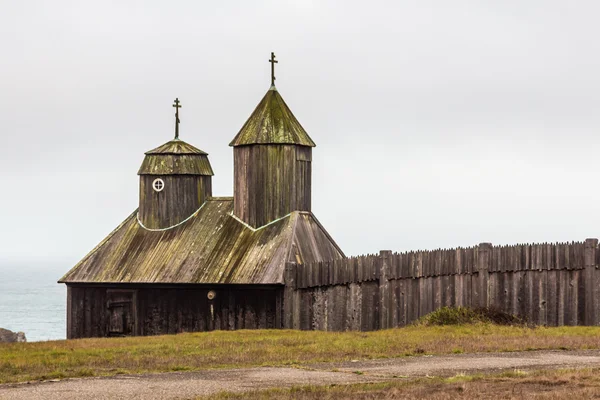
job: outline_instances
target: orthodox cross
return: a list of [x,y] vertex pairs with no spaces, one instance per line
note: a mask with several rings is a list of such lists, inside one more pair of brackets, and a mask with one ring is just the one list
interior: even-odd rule
[[271,64],[271,85],[274,86],[275,84],[275,63],[277,63],[279,62],[275,60],[275,56],[274,52],[271,52],[271,58],[269,61]]
[[175,113],[176,118],[175,127],[175,139],[179,139],[179,122],[180,124],[179,115],[179,108],[181,108],[180,102],[178,98],[176,98],[173,105],[176,109],[176,115]]

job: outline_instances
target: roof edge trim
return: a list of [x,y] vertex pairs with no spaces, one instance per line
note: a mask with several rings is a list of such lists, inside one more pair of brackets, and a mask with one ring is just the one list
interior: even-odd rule
[[226,214],[228,215],[244,226],[249,229],[253,232],[255,232],[267,227],[284,219],[285,219],[293,214],[293,212],[290,213],[284,216],[274,220],[264,225],[257,228],[254,228],[236,216],[232,213],[231,213]]
[[136,218],[138,223],[140,227],[148,231],[155,232],[161,232],[169,230],[179,226],[183,224],[189,220],[193,217],[196,216],[199,211],[203,208],[206,203],[206,200],[198,209],[185,219],[178,223],[169,227],[165,228],[159,228],[155,229],[144,226],[139,217],[139,211],[136,215]]

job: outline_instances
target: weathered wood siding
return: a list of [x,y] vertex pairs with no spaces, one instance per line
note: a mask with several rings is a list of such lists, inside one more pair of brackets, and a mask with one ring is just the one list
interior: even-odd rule
[[290,145],[261,145],[238,146],[234,148],[234,212],[236,216],[251,226],[257,228],[265,225],[294,211],[311,211],[311,164],[312,148],[304,146]]
[[[244,329],[270,329],[282,327],[282,286],[254,288],[249,286],[181,287],[145,287],[141,285],[85,286],[81,285],[68,285],[67,338],[170,334],[184,332]],[[215,291],[216,297],[210,301],[207,296],[210,290]]]
[[494,246],[485,243],[475,247],[443,250],[396,253],[384,250],[379,254],[301,265],[289,263],[286,268],[286,286],[284,295],[285,327],[299,329],[344,330],[372,330],[403,326],[443,306],[493,307],[522,317],[533,323],[550,326],[569,325],[600,325],[600,253],[597,239],[589,239],[584,242],[506,246]]
[[[140,197],[139,218],[146,227],[152,229],[158,229],[172,226],[184,220],[194,213],[204,202],[208,197],[212,196],[211,176],[195,175],[140,175]],[[164,189],[159,192],[155,191],[152,186],[153,181],[158,178],[164,180]]]

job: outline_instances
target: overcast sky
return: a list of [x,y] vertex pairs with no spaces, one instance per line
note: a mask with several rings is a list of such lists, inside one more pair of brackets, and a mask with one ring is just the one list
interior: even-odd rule
[[600,236],[599,188],[600,118],[600,2],[594,1],[338,1],[95,1],[2,1],[0,16],[0,109],[1,155],[0,260],[16,263],[58,263],[69,269],[138,206],[138,170],[145,152],[173,138],[173,99],[181,99],[181,138],[208,152],[214,171],[213,195],[232,196],[232,150],[228,145],[269,87],[269,52],[277,54],[277,88],[318,147],[313,150],[313,212],[348,255],[378,252],[382,249],[403,250],[474,245],[483,241],[499,244],[580,240]]

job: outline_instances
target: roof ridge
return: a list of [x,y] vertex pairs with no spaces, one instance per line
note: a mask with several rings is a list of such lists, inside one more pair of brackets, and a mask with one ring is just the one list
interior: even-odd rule
[[344,258],[346,257],[343,251],[331,236],[320,222],[316,217],[311,211],[307,211],[309,212],[302,212],[310,216],[314,221],[323,233],[330,241],[333,245],[339,252]]
[[292,250],[295,244],[296,236],[296,230],[298,221],[298,217],[301,213],[302,212],[300,212],[296,211],[291,213],[296,216],[295,217],[293,223],[291,236],[286,253],[286,262],[289,261]]

